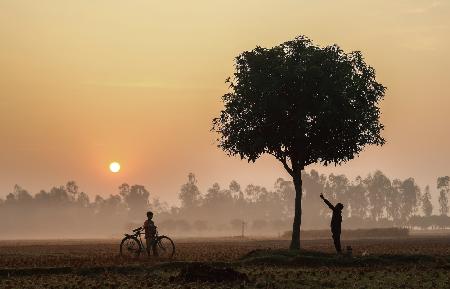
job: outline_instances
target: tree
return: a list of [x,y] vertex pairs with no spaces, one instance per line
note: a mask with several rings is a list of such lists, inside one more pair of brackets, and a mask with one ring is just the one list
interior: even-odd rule
[[276,192],[279,194],[284,205],[284,215],[286,216],[293,217],[294,209],[294,205],[293,207],[295,196],[295,189],[293,184],[292,181],[285,180],[282,178],[278,178],[274,186]]
[[16,203],[19,205],[29,204],[32,202],[33,198],[29,192],[20,186],[16,184],[14,187],[13,193],[8,194],[6,198],[7,203]]
[[71,197],[64,186],[60,186],[58,187],[53,187],[48,194],[48,203],[54,205],[62,206],[66,206],[70,204],[72,200]]
[[229,78],[230,92],[223,95],[224,108],[218,117],[213,119],[213,131],[219,134],[217,145],[229,155],[238,156],[254,163],[262,154],[270,154],[280,161],[293,180],[296,193],[291,249],[300,249],[300,232],[302,208],[302,182],[301,173],[307,165],[315,163],[330,164],[341,164],[354,158],[367,144],[383,145],[385,141],[380,135],[383,125],[379,122],[380,110],[377,103],[384,97],[385,87],[376,81],[374,69],[366,64],[360,52],[346,53],[336,45],[324,47],[315,46],[307,37],[301,36],[270,49],[259,47],[242,53],[235,59],[235,71],[233,79]]
[[149,208],[149,199],[150,193],[146,190],[144,186],[140,185],[134,185],[130,187],[128,184],[124,183],[119,188],[120,195],[123,199],[129,210],[129,213],[132,219],[141,219],[145,217],[145,213]]
[[352,217],[361,219],[365,218],[368,210],[369,202],[367,196],[366,189],[362,179],[359,175],[352,184],[348,190],[349,197],[348,198],[350,209],[351,218]]
[[[218,183],[214,183],[211,188],[208,189],[206,194],[204,198],[204,203],[206,206],[210,206],[211,208],[218,209],[226,207],[232,204],[233,202],[233,197],[230,190],[223,190],[221,189],[219,184]],[[216,213],[218,213],[217,210]]]
[[80,207],[85,207],[83,208],[89,207],[90,202],[89,197],[86,193],[82,192],[78,193],[78,196],[76,201]]
[[194,208],[198,206],[200,202],[200,197],[201,195],[197,185],[197,180],[194,173],[189,173],[188,178],[188,182],[182,185],[181,190],[179,194],[179,198],[181,201],[183,209],[184,208],[189,209]]
[[233,197],[234,201],[234,215],[239,218],[241,219],[245,219],[245,211],[247,203],[243,192],[240,185],[237,181],[233,180],[229,185],[229,189]]
[[[383,217],[383,213],[386,206],[386,198],[389,197],[394,198],[392,197],[396,196],[389,193],[392,192],[392,185],[390,179],[384,175],[381,171],[377,170],[373,175],[369,175],[364,181],[366,185],[368,192],[368,197],[370,204],[370,212],[371,218],[375,221]],[[390,202],[391,204],[395,205],[400,203],[395,200]]]
[[94,206],[96,209],[96,213],[101,217],[106,217],[111,218],[115,215],[121,215],[122,212],[126,212],[127,208],[124,206],[126,206],[122,201],[121,197],[117,195],[110,195],[107,199],[101,198],[103,197],[96,195],[95,200]]
[[72,200],[76,200],[77,199],[78,191],[78,186],[75,181],[68,181],[66,185],[66,190],[67,192],[70,196]]
[[424,194],[423,195],[421,199],[422,209],[423,212],[426,217],[430,217],[432,215],[433,207],[431,202],[431,198],[430,189],[428,185],[425,188]]
[[[311,170],[309,173],[305,172],[302,173],[302,187],[303,195],[302,193],[303,212],[304,218],[302,218],[302,224],[309,229],[313,228],[317,228],[317,226],[322,226],[328,222],[325,218],[319,217],[324,214],[325,210],[327,215],[329,210],[324,208],[323,203],[317,201],[320,194],[325,192],[325,188],[327,184],[327,178],[324,174],[320,175],[316,170]],[[290,201],[293,207],[290,207],[291,213],[292,218],[295,214],[295,201],[295,189],[294,185],[292,181],[290,181],[291,185],[292,195],[289,201]]]
[[155,213],[153,214],[160,214],[168,211],[168,205],[166,202],[162,202],[159,198],[153,198],[153,200],[150,205],[151,210]]
[[402,201],[401,188],[403,183],[402,181],[398,179],[394,179],[391,186],[387,192],[386,201],[386,209],[388,217],[389,218],[395,223],[393,224],[399,225],[401,222],[401,213]]
[[447,215],[449,211],[448,198],[447,193],[446,195],[445,191],[440,191],[440,194],[438,200],[440,207],[440,212],[442,216],[446,216]]
[[233,196],[235,200],[242,200],[244,199],[244,195],[242,191],[241,192],[241,187],[239,183],[237,181],[233,180],[229,185],[229,189]]
[[408,178],[401,183],[400,190],[402,199],[401,204],[400,210],[401,214],[401,218],[403,222],[406,222],[412,214],[416,212],[417,208],[417,205],[420,200],[420,189],[415,182],[414,178]]
[[[338,175],[330,174],[328,178],[328,181],[325,189],[329,196],[331,200],[333,200],[335,203],[340,202],[347,204],[349,203],[348,200],[349,195],[348,192],[350,182],[349,181],[345,175]],[[350,212],[347,208],[346,212],[343,212],[343,213],[345,217],[345,213],[350,213]],[[327,214],[328,212],[330,210],[327,210]]]
[[448,199],[448,195],[450,190],[450,179],[449,175],[444,177],[438,177],[437,182],[437,189],[438,189],[440,193],[438,201],[439,201],[441,215],[447,215],[449,211]]

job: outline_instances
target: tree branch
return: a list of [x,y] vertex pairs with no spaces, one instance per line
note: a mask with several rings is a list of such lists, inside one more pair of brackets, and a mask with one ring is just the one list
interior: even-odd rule
[[293,176],[293,169],[288,166],[286,157],[280,157],[278,158],[277,158],[283,165],[287,172],[292,176]]

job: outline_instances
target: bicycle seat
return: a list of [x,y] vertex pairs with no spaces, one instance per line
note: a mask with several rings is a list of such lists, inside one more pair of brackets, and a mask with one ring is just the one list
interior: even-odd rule
[[142,229],[142,227],[140,227],[132,230],[134,231],[132,232],[136,233],[141,231]]

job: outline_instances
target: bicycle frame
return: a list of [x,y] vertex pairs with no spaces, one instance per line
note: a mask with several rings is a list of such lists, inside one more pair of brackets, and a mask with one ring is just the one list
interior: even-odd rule
[[[138,241],[139,240],[141,248],[143,248],[143,250],[147,251],[146,242],[143,242],[141,236],[146,234],[141,231],[139,230],[140,231],[136,231],[134,234],[130,235],[131,234],[125,234],[125,236],[135,237]],[[153,240],[154,243],[158,238],[160,236],[158,235],[158,231],[156,231]]]
[[147,250],[146,245],[142,240],[141,237],[143,234],[142,232],[139,232],[139,234],[136,234],[140,237],[138,239],[142,248],[146,251]]

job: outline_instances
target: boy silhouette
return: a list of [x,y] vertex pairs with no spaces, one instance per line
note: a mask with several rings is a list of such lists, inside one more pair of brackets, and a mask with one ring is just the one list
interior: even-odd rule
[[158,255],[155,239],[156,231],[156,227],[152,219],[153,217],[153,212],[149,211],[147,213],[147,220],[145,220],[143,228],[144,228],[146,242],[146,246],[148,257],[150,254],[150,247],[152,247],[153,255],[156,256]]
[[335,207],[325,198],[324,198],[323,194],[320,194],[320,198],[324,201],[333,212],[330,226],[331,228],[332,236],[337,253],[341,253],[341,247],[340,238],[341,232],[342,214],[342,210],[345,206],[341,203],[337,203]]

